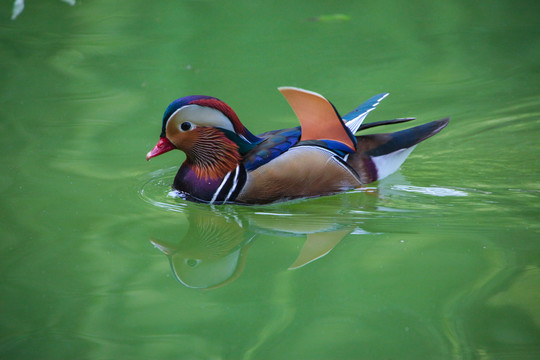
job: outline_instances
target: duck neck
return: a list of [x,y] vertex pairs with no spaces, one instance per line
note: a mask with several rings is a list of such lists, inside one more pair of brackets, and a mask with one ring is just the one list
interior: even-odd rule
[[197,177],[202,180],[215,180],[222,179],[228,173],[236,168],[240,162],[242,158],[239,152],[239,146],[234,142],[227,138],[224,133],[217,129],[213,128],[206,128],[201,134],[197,142],[189,149],[185,151],[187,159],[184,164],[190,167]]

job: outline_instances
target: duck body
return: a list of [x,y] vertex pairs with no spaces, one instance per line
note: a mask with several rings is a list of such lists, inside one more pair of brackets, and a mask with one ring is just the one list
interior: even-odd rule
[[414,120],[407,118],[363,124],[363,120],[387,94],[376,95],[342,118],[331,103],[319,94],[298,88],[285,87],[279,89],[288,101],[300,121],[301,126],[288,129],[274,130],[256,136],[247,130],[230,107],[216,98],[205,96],[190,96],[179,99],[170,104],[163,117],[162,130],[158,143],[147,155],[147,160],[174,149],[180,149],[186,153],[186,159],[176,174],[172,187],[189,200],[214,204],[232,203],[251,204],[262,204],[299,198],[329,195],[356,188],[383,178],[396,171],[418,143],[436,134],[448,124],[449,119],[443,119],[393,133],[353,136],[356,132],[372,127]]

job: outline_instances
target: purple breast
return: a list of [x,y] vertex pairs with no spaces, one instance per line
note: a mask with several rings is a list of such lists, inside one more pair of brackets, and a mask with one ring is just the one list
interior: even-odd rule
[[188,165],[183,164],[180,168],[175,177],[173,184],[174,189],[188,194],[200,201],[210,201],[220,185],[223,179],[202,179],[196,176],[196,175],[192,168]]

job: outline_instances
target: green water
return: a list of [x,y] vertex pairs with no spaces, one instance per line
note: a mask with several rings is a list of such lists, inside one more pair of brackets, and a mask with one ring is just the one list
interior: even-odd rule
[[[427,2],[423,1],[337,2],[311,1],[78,1],[74,7],[58,0],[28,2],[18,19],[11,21],[12,2],[5,1],[0,10],[0,195],[0,359],[540,359],[540,78],[540,3],[536,1]],[[164,108],[175,98],[192,94],[215,95],[230,104],[253,133],[297,125],[293,112],[275,88],[282,85],[298,86],[325,94],[343,114],[376,93],[391,92],[367,121],[414,115],[419,123],[450,116],[452,123],[441,133],[417,147],[399,172],[367,188],[334,196],[263,206],[210,206],[188,203],[168,195],[170,183],[184,155],[177,151],[146,162],[145,153],[157,142]]]

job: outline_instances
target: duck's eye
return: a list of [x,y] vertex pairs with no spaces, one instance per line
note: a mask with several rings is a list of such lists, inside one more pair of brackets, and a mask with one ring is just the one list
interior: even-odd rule
[[180,129],[183,131],[189,131],[193,127],[191,123],[189,122],[184,122],[180,125]]
[[189,258],[191,259],[186,259],[185,262],[189,267],[193,268],[197,266],[197,265],[202,261],[197,259],[193,259]]

